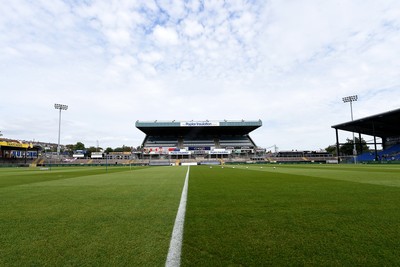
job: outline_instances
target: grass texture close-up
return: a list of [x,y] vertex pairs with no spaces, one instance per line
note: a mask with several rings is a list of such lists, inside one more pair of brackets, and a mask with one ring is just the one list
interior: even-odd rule
[[157,168],[110,168],[106,174],[105,169],[87,168],[70,168],[66,167],[49,171],[23,171],[19,169],[0,169],[0,230],[0,266],[160,266],[164,264],[177,209],[185,173],[183,168],[165,168],[161,171]]
[[370,167],[354,166],[283,165],[275,167],[267,166],[262,167],[258,166],[247,167],[243,166],[234,168],[192,168],[190,177],[182,262],[183,266],[270,266],[307,265],[316,266],[395,265],[400,262],[400,257],[397,249],[400,245],[400,167],[385,168],[381,166]]
[[[228,165],[226,166],[192,166],[190,170],[181,259],[181,266],[285,266],[289,265],[334,266],[368,266],[397,265],[400,261],[398,250],[400,243],[400,165]],[[0,266],[164,266],[187,169],[182,167],[113,167],[106,170],[100,167],[66,167],[43,170],[32,168],[0,168]]]

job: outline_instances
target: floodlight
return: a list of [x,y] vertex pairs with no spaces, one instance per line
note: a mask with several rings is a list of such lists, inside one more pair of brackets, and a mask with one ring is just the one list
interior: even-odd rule
[[61,112],[62,110],[66,110],[68,109],[68,105],[60,104],[56,104],[58,103],[54,104],[55,109],[58,109],[59,111],[59,124],[58,139],[57,154],[59,158],[60,152],[60,139],[61,123]]
[[58,104],[54,104],[55,109],[63,110],[67,110],[68,109],[68,105]]
[[358,100],[358,96],[356,95],[351,96],[343,97],[342,99],[344,103],[357,101]]
[[[352,102],[359,100],[357,95],[354,95],[352,96],[343,97],[342,99],[344,103],[350,103],[351,113],[351,119],[353,122],[353,115]],[[355,141],[354,132],[353,133],[353,149],[354,163],[356,163],[356,155],[357,153]]]

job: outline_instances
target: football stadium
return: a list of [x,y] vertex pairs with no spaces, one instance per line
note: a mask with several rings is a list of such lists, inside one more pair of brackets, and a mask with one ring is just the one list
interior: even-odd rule
[[[132,144],[132,150],[121,152],[103,152],[99,151],[88,153],[84,150],[68,151],[65,145],[60,145],[64,153],[55,153],[58,144],[0,138],[0,162],[2,166],[69,166],[124,165],[140,165],[163,166],[186,165],[215,165],[248,163],[326,163],[330,164],[345,163],[400,163],[400,128],[398,124],[400,117],[400,108],[391,111],[332,126],[336,134],[335,151],[315,150],[297,151],[299,150],[278,151],[276,146],[265,148],[257,146],[256,142],[250,137],[250,133],[262,127],[262,120],[247,121],[243,120],[229,121],[225,120],[217,121],[136,121],[135,127],[146,135],[141,145]],[[351,145],[355,148],[350,155],[341,151],[341,146],[349,145],[340,141],[339,135],[343,131],[352,133],[357,136]],[[267,150],[274,147],[274,151]],[[364,141],[364,136],[368,141]]]
[[[250,135],[262,126],[262,120],[212,121],[135,121],[135,128],[146,136],[141,144],[133,144],[131,152],[93,152],[89,155],[86,151],[78,150],[65,153],[67,146],[61,144],[61,153],[54,152],[58,144],[33,142],[4,138],[0,139],[0,228],[0,266],[290,266],[294,265],[331,266],[396,266],[400,261],[398,250],[400,246],[400,127],[400,109],[332,126],[336,134],[336,154],[328,151],[272,151],[258,146]],[[370,150],[356,149],[356,155],[342,155],[340,134],[344,131],[354,133],[361,141],[365,137]]]

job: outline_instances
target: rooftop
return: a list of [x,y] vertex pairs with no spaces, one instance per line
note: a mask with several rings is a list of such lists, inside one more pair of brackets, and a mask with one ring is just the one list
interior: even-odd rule
[[385,138],[386,137],[391,137],[400,136],[400,109],[396,109],[391,111],[355,120],[332,126],[332,128],[347,131],[358,133]]
[[242,135],[247,134],[263,125],[261,120],[250,121],[242,120],[229,120],[213,121],[209,120],[201,121],[162,121],[154,120],[156,121],[136,121],[135,126],[147,135],[201,135],[199,134],[208,135],[224,134],[235,135]]

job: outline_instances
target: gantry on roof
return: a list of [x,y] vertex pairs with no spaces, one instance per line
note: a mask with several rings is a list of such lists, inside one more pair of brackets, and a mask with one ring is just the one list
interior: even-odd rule
[[390,111],[348,122],[332,126],[334,128],[337,130],[342,130],[357,133],[384,138],[389,137],[395,137],[400,136],[400,109]]

